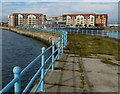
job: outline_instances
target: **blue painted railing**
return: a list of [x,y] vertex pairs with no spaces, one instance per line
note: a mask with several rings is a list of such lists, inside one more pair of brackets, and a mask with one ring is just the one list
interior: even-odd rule
[[[60,59],[60,54],[64,52],[64,48],[66,47],[67,43],[67,32],[63,30],[46,29],[36,28],[28,28],[24,27],[22,28],[18,28],[21,29],[37,30],[38,30],[46,32],[55,33],[60,35],[62,36],[58,38],[58,41],[54,42],[56,41],[52,41],[52,45],[46,49],[44,46],[41,50],[42,50],[42,53],[38,56],[26,67],[22,70],[21,69],[19,66],[14,67],[13,70],[14,75],[14,79],[7,84],[0,92],[0,94],[2,94],[7,93],[14,85],[14,92],[17,93],[21,94],[26,93],[28,92],[31,86],[34,82],[40,73],[41,74],[40,78],[41,76],[40,80],[37,85],[33,92],[34,92],[35,94],[40,86],[40,90],[43,92],[45,92],[44,83],[45,76],[46,76],[50,69],[51,67],[53,71],[54,69],[54,64],[55,60]],[[41,65],[37,72],[34,75],[23,91],[21,89],[21,79],[30,68],[32,68],[33,64],[35,64],[38,60],[40,61],[41,59]],[[45,55],[48,50],[51,50],[52,48],[52,52],[50,56],[45,59]],[[48,63],[50,62],[48,62],[51,58],[52,60],[50,64]],[[49,64],[50,65],[46,68],[44,67]]]
[[112,31],[100,30],[96,30],[82,29],[69,29],[71,28],[67,29],[56,28],[55,30],[64,30],[71,34],[74,33],[84,34],[91,35],[104,36],[106,36],[112,38],[120,39],[120,32],[116,31]]

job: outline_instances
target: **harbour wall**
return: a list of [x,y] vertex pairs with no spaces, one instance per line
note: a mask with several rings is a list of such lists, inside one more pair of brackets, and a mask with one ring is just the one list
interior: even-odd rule
[[42,41],[48,45],[51,45],[52,43],[52,41],[58,41],[58,37],[59,37],[61,36],[53,33],[52,33],[40,31],[30,30],[25,30],[13,28],[5,27],[0,27],[0,29],[8,30],[16,33],[30,37],[36,39],[40,41]]

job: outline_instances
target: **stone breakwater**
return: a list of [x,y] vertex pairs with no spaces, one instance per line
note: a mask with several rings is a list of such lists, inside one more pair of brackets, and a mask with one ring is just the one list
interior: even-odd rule
[[40,41],[42,41],[47,44],[50,45],[52,44],[52,41],[56,41],[59,39],[57,38],[61,36],[59,35],[57,35],[53,33],[45,32],[41,31],[29,30],[25,30],[13,28],[5,27],[0,27],[0,29],[11,30],[9,31],[15,32],[19,34],[23,35],[36,39]]

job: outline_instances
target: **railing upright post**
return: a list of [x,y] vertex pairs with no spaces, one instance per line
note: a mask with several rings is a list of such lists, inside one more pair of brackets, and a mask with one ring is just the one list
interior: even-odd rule
[[42,65],[41,74],[41,80],[42,78],[41,87],[41,91],[44,92],[45,92],[44,85],[44,73],[45,65],[44,67],[45,59],[45,47],[42,47],[42,54],[43,54],[41,58],[42,60],[41,59],[42,62],[41,67]]
[[92,36],[93,34],[93,30],[91,30],[92,32]]
[[62,35],[62,54],[64,51],[64,35]]
[[103,29],[102,31],[102,37],[103,35]]
[[66,46],[67,44],[68,40],[67,42],[68,36],[68,32],[66,32]]
[[21,92],[21,68],[17,66],[13,68],[14,78],[18,78],[18,80],[14,85],[14,90],[15,94],[20,94]]
[[83,28],[82,30],[82,35],[83,33]]
[[112,38],[114,38],[114,31],[112,31]]
[[52,46],[53,44],[52,49],[52,70],[54,70],[54,56],[55,52],[54,54],[55,48],[55,43],[56,42],[52,41]]
[[78,33],[78,28],[77,30],[77,35]]
[[65,44],[66,46],[65,41],[65,33],[62,35],[64,36],[63,39],[64,44],[63,42],[64,46],[63,46],[65,49]]
[[60,37],[58,37],[58,59],[60,59]]
[[65,31],[64,38],[64,48],[66,48],[66,33]]
[[97,31],[97,36],[98,34],[98,29]]
[[117,30],[116,32],[116,39],[119,38],[118,35],[119,34]]

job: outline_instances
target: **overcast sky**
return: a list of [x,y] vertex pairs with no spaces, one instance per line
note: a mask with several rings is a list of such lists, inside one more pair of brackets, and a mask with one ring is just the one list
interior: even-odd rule
[[[57,16],[68,13],[70,14],[70,13],[74,14],[79,13],[79,14],[86,13],[93,13],[104,14],[108,14],[109,19],[109,23],[117,23],[118,17],[118,0],[104,0],[104,2],[101,1],[103,0],[82,0],[80,1],[82,2],[78,2],[81,0],[75,0],[77,2],[69,2],[74,0],[67,0],[66,2],[59,2],[63,0],[29,0],[29,2],[24,2],[28,0],[22,0],[22,2],[19,1],[21,0],[17,0],[17,2],[13,2],[16,0],[3,0],[2,3],[2,17],[3,21],[7,21],[7,17],[9,14],[16,13],[42,13],[46,15],[47,15],[47,17],[53,16]],[[42,2],[37,2],[40,1]],[[54,2],[49,2],[52,1]],[[113,2],[110,2],[111,1]]]

